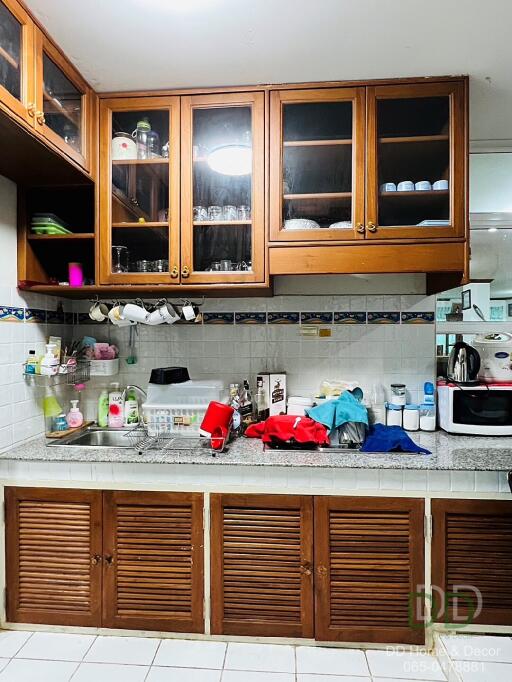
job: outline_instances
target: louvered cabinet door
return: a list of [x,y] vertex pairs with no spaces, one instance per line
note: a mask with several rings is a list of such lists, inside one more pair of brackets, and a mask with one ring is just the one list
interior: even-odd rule
[[433,528],[432,547],[432,583],[434,587],[434,616],[436,620],[451,623],[467,624],[512,625],[512,501],[438,499],[432,501]]
[[83,626],[101,626],[101,556],[102,548],[101,525],[102,504],[100,491],[27,488],[5,488],[6,514],[6,552],[7,620],[13,622]]
[[312,637],[314,633],[313,613],[312,498],[308,496],[216,494],[211,496],[211,587],[212,633],[266,636]]
[[104,491],[104,556],[103,565],[104,589],[103,626],[108,627],[185,632],[204,632],[204,582],[203,494],[152,492]]
[[387,498],[327,497],[317,496],[315,500],[315,560],[316,640],[397,643],[424,643],[424,632],[420,614],[409,616],[410,608],[417,603],[413,593],[423,591],[424,575],[424,500]]

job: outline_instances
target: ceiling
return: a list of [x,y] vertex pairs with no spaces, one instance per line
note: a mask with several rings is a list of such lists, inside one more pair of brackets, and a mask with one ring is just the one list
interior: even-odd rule
[[507,0],[317,0],[110,0],[92,0],[71,3],[67,0],[25,0],[28,6],[95,89],[101,91],[271,83],[322,80],[342,80],[408,76],[467,74],[471,75],[471,140],[512,140],[512,42],[510,34],[512,23],[512,4]]

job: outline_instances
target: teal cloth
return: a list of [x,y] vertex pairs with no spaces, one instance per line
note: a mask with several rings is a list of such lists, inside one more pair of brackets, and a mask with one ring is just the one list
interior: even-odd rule
[[346,391],[337,398],[316,406],[306,411],[307,416],[322,424],[331,431],[343,425],[348,422],[362,423],[368,426],[368,414],[365,406],[349,391]]

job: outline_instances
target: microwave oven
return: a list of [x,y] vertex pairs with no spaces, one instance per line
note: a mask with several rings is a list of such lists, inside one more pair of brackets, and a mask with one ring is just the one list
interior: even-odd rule
[[487,385],[462,387],[452,384],[438,386],[438,404],[439,426],[448,433],[458,434],[493,436],[512,436],[512,385]]

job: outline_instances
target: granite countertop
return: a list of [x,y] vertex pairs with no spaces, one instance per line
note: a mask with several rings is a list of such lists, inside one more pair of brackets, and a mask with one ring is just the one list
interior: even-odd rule
[[490,437],[456,436],[439,431],[434,433],[419,432],[411,435],[414,441],[432,452],[428,455],[389,453],[360,453],[355,451],[335,452],[264,450],[260,440],[242,438],[232,443],[227,451],[213,458],[207,449],[161,451],[155,450],[140,453],[133,449],[90,447],[48,447],[42,436],[0,454],[0,463],[4,460],[62,462],[87,462],[169,464],[199,464],[220,465],[320,467],[329,468],[401,469],[484,471],[512,471],[512,437]]

